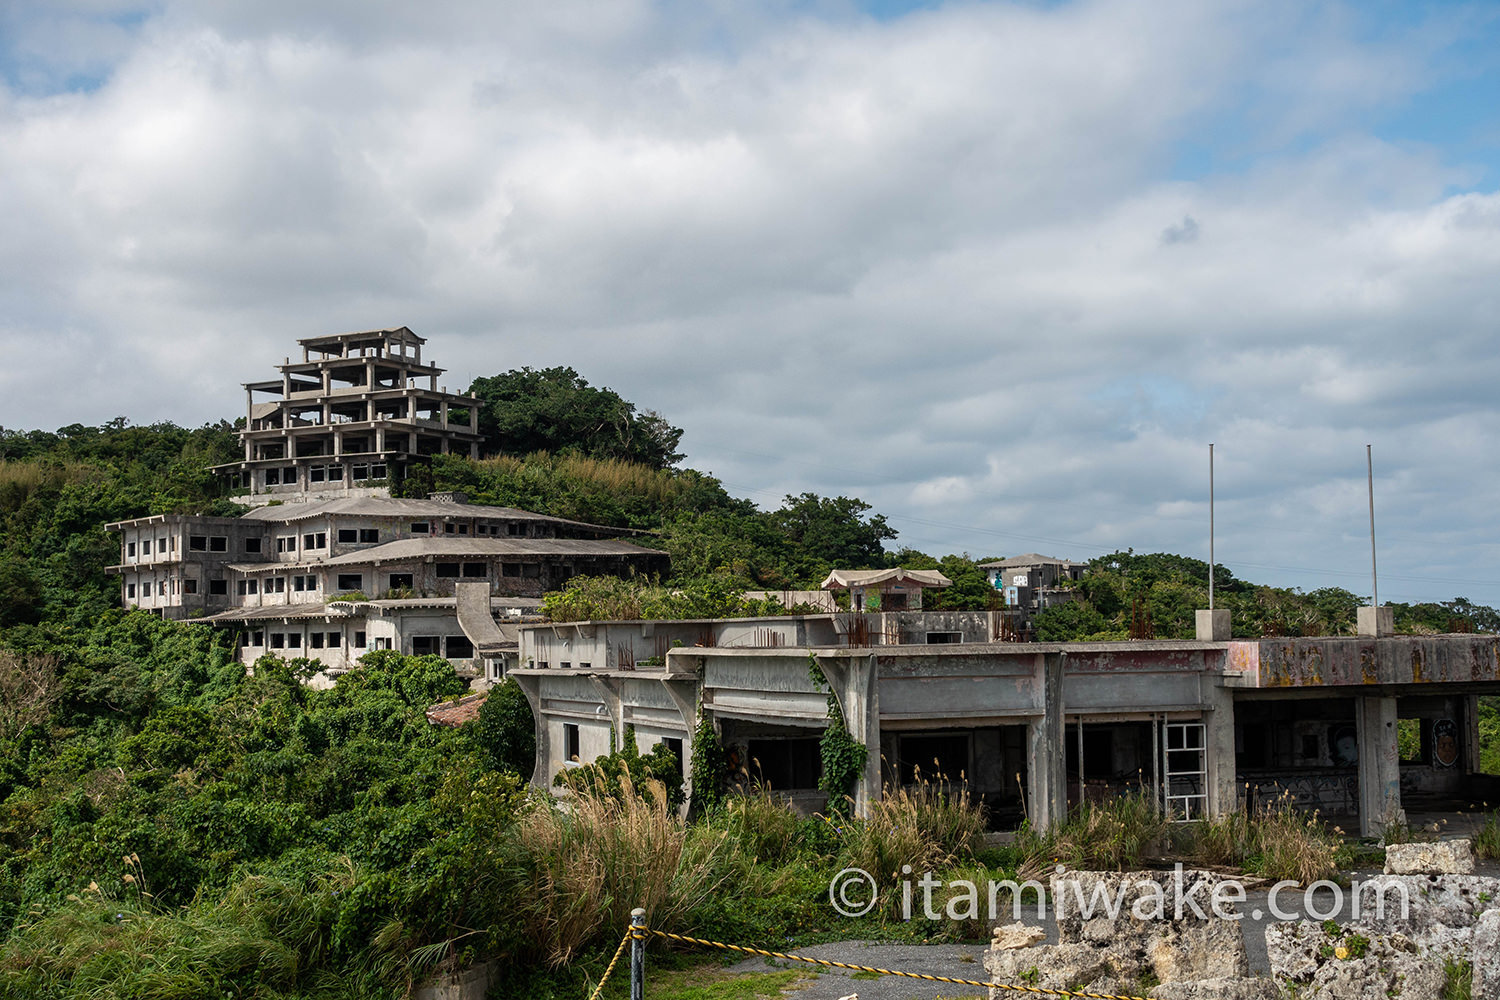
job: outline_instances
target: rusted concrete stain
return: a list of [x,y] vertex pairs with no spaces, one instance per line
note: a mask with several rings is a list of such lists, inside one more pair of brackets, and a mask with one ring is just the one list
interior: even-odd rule
[[1425,659],[1422,644],[1414,643],[1411,649],[1411,671],[1413,683],[1425,683],[1428,679],[1425,675],[1424,667]]

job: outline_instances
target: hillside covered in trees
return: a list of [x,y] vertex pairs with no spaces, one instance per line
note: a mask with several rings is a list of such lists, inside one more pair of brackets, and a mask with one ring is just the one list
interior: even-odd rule
[[[207,468],[239,453],[233,425],[135,427],[122,420],[49,432],[0,430],[0,983],[24,996],[397,998],[426,971],[479,953],[509,956],[517,995],[578,995],[582,975],[599,973],[613,945],[619,899],[654,895],[662,923],[747,938],[817,932],[829,872],[851,861],[831,825],[765,814],[782,826],[755,829],[744,813],[727,812],[685,832],[646,809],[635,831],[674,866],[645,885],[609,804],[591,835],[524,785],[531,768],[531,712],[513,684],[499,689],[475,724],[456,729],[428,725],[423,709],[466,688],[446,660],[376,652],[326,692],[303,687],[304,662],[264,659],[247,675],[221,631],[123,610],[105,568],[118,560],[118,542],[101,527],[110,521],[166,512],[238,513]],[[895,548],[896,531],[861,499],[800,493],[770,511],[730,494],[711,474],[678,467],[681,430],[565,370],[522,371],[475,382],[495,451],[482,461],[439,455],[398,491],[465,490],[473,500],[651,532],[674,561],[670,580],[578,580],[547,601],[561,615],[609,609],[640,617],[773,613],[780,605],[745,600],[745,589],[811,588],[833,567],[940,568],[955,585],[928,598],[934,609],[992,609],[999,599],[974,557]],[[1093,560],[1070,601],[1037,617],[1039,639],[1124,639],[1144,625],[1158,638],[1191,637],[1194,609],[1206,606],[1207,565],[1181,556],[1121,551]],[[1245,582],[1218,567],[1215,599],[1233,610],[1237,636],[1350,632],[1359,596],[1334,587],[1307,593]],[[1500,631],[1497,611],[1459,600],[1396,607],[1397,628],[1409,631]],[[1500,768],[1500,715],[1488,698],[1482,728],[1489,770]],[[595,851],[585,880],[566,862],[582,849]],[[732,895],[711,890],[729,883],[761,887]],[[628,774],[663,763],[618,762]]]

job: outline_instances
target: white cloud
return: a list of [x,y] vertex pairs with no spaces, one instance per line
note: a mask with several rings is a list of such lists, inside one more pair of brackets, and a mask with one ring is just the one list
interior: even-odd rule
[[[511,366],[566,364],[685,425],[688,459],[766,502],[807,489],[864,496],[923,548],[994,553],[1039,549],[1080,558],[1119,546],[1206,551],[1205,443],[1219,443],[1221,555],[1253,579],[1359,588],[1364,443],[1376,442],[1386,568],[1412,596],[1500,598],[1486,495],[1496,484],[1484,461],[1494,436],[1500,196],[1471,190],[1474,174],[1441,148],[1375,136],[1370,117],[1445,77],[1440,55],[1467,22],[1458,15],[1372,36],[1353,8],[1274,3],[961,4],[878,22],[845,7],[611,4],[164,4],[134,22],[124,8],[12,16],[12,91],[0,91],[0,346],[0,425],[49,427],[116,416],[194,422],[239,413],[239,382],[262,376],[304,335],[405,323],[427,336],[452,388]],[[1233,169],[1175,170],[1184,149],[1209,144]],[[100,77],[95,89],[57,89],[80,66]]]

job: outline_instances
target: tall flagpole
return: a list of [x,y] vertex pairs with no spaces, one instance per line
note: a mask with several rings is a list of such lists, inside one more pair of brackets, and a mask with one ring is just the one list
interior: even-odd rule
[[1373,493],[1373,469],[1371,445],[1367,444],[1367,468],[1372,567],[1372,606],[1379,608],[1378,591],[1378,575],[1376,559],[1376,548],[1375,519]]
[[1210,550],[1209,599],[1209,611],[1214,610],[1214,572],[1215,562],[1214,537],[1214,443],[1209,443],[1210,500]]

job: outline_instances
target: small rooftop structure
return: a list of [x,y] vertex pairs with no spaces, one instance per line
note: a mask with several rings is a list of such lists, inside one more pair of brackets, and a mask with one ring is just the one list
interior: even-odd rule
[[453,728],[458,728],[469,722],[477,720],[480,711],[488,697],[488,691],[466,696],[457,700],[439,703],[428,708],[424,714],[429,724]]
[[[925,589],[950,587],[953,582],[937,570],[909,570],[899,567],[885,570],[833,570],[821,584],[821,589],[828,591],[849,590],[851,606],[854,611],[864,611],[868,605],[886,610],[920,610],[922,606],[922,594]],[[868,599],[872,595],[878,595],[873,602]]]

